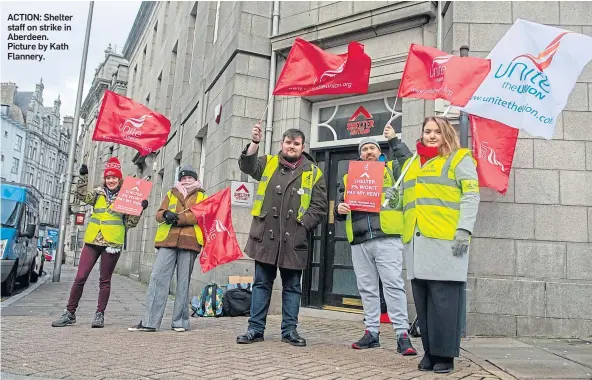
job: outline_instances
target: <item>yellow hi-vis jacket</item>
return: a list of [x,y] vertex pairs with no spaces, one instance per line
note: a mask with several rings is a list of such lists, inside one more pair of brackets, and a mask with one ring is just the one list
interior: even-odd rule
[[[302,217],[310,205],[313,187],[322,176],[322,172],[316,165],[312,164],[311,170],[303,171],[301,177],[301,187],[304,192],[300,197],[300,206],[297,215],[297,221],[301,221]],[[254,216],[260,216],[268,183],[271,177],[279,166],[279,157],[276,155],[272,156],[267,154],[267,162],[260,180],[251,213]]]
[[[161,242],[165,240],[168,236],[170,232],[172,225],[165,223],[161,223],[158,228],[155,237],[155,243]],[[167,195],[169,199],[168,210],[175,213],[178,201],[177,197],[170,191],[168,190]],[[201,228],[197,224],[193,226],[194,228],[196,238],[199,245],[203,246],[203,234]],[[198,190],[196,200],[196,204],[207,198],[207,196],[202,192]]]
[[122,245],[124,244],[125,234],[125,228],[123,220],[123,214],[113,211],[112,209],[113,203],[108,208],[105,196],[101,194],[98,196],[93,208],[93,212],[89,221],[84,238],[85,243],[92,244],[100,230],[103,237],[107,242]]
[[439,155],[425,163],[422,168],[419,155],[412,162],[409,158],[403,166],[411,165],[404,177],[402,186],[403,190],[404,231],[403,242],[408,244],[412,239],[416,224],[423,235],[430,238],[449,240],[454,240],[460,216],[460,206],[462,191],[479,191],[478,181],[467,181],[467,187],[462,189],[457,183],[455,176],[455,169],[461,160],[468,155],[472,158],[471,150],[462,148],[444,157]]

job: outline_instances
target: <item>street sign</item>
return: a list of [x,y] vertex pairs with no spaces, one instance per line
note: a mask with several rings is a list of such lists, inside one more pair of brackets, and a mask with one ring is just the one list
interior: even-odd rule
[[84,225],[85,215],[84,213],[76,213],[75,216],[75,225]]
[[235,206],[246,207],[251,207],[253,204],[254,194],[255,196],[254,187],[254,183],[234,181],[231,181],[231,205]]

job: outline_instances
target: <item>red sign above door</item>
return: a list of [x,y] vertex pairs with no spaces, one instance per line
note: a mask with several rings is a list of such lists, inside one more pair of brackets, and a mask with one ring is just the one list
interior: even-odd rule
[[[347,124],[347,129],[351,137],[352,136],[356,136],[365,135],[369,134],[371,130],[374,126],[374,121],[372,118],[372,114],[366,110],[363,106],[359,106],[352,116],[350,118]],[[360,115],[364,117],[360,121],[356,121]]]

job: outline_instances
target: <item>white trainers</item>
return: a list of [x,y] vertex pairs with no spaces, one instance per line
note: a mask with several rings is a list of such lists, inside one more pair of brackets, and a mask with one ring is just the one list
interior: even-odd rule
[[177,332],[185,332],[186,330],[185,328],[179,327],[174,327],[171,329]]

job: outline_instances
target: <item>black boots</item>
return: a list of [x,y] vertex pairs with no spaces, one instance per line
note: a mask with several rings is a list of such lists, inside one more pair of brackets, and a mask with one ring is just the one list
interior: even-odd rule
[[437,361],[436,359],[433,369],[435,373],[443,374],[448,373],[454,370],[454,358],[452,357],[437,357]]
[[424,356],[418,365],[418,369],[421,371],[432,371],[434,366],[432,359],[429,353],[425,353]]
[[301,347],[307,346],[306,345],[306,341],[304,338],[300,337],[297,331],[295,330],[294,330],[282,337],[282,342],[288,343],[294,346]]
[[436,373],[443,374],[448,373],[454,370],[454,357],[440,357],[426,353],[418,365],[418,369],[421,371],[432,371],[432,370]]
[[252,344],[250,343],[260,342],[264,340],[264,337],[263,333],[259,333],[249,329],[246,333],[237,337],[237,343],[240,344]]

